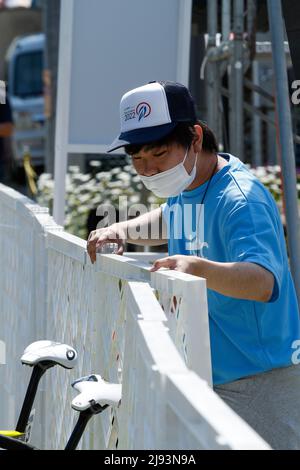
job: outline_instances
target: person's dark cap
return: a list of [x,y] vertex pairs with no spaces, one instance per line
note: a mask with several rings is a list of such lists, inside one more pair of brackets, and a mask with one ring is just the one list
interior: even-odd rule
[[191,122],[196,123],[197,118],[194,101],[189,91],[184,85],[174,82],[151,82],[148,84],[130,91],[123,95],[120,105],[120,110],[121,132],[108,149],[108,153],[130,144],[147,144],[161,139],[167,136],[176,126],[179,122]]

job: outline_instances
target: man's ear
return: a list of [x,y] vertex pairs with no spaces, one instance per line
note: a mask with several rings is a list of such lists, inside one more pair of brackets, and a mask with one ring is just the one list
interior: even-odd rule
[[194,124],[195,135],[196,133],[193,143],[193,145],[195,153],[198,153],[202,151],[203,139],[203,131],[201,126],[197,124],[195,126]]

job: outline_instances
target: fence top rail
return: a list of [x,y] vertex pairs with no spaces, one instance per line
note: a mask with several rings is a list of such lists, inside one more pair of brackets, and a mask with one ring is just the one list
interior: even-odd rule
[[68,233],[64,231],[55,230],[48,232],[46,247],[52,250],[77,261],[84,265],[87,263],[86,241],[74,235]]
[[49,212],[48,208],[39,205],[24,195],[19,193],[10,187],[0,184],[0,211],[10,211],[10,224],[1,224],[1,227],[5,227],[13,229],[17,229],[21,225],[27,224],[33,231],[42,232],[46,232],[50,230],[63,230],[63,228],[57,225]]
[[110,275],[118,277],[124,280],[141,281],[148,282],[152,288],[162,291],[170,295],[177,295],[182,296],[186,294],[187,289],[195,288],[201,290],[206,288],[206,279],[164,268],[156,272],[150,272],[151,267],[149,264],[134,258],[134,253],[131,257],[112,255],[98,255],[97,257],[96,268],[97,272],[105,272]]
[[154,294],[153,295],[153,290],[148,283],[133,281],[129,281],[126,290],[127,301],[129,309],[138,319],[142,319],[145,321],[154,321],[167,322],[167,318]]
[[66,232],[59,230],[59,226],[57,226],[58,230],[54,230],[48,234],[47,247],[64,255],[76,260],[89,267],[92,267],[97,272],[103,272],[109,275],[117,277],[124,280],[140,281],[149,282],[153,288],[162,288],[167,292],[172,293],[183,286],[202,285],[206,283],[205,279],[172,270],[162,269],[158,272],[150,272],[151,266],[148,261],[153,257],[146,258],[147,262],[143,261],[144,257],[140,256],[135,257],[135,253],[126,253],[126,255],[121,256],[113,254],[97,254],[96,264],[92,264],[86,250],[87,241]]
[[0,183],[0,203],[4,204],[9,207],[13,209],[15,209],[18,202],[28,207],[29,206],[33,206],[37,208],[37,209],[41,207],[39,205],[34,203],[34,202],[24,195],[16,191],[12,188],[4,185]]

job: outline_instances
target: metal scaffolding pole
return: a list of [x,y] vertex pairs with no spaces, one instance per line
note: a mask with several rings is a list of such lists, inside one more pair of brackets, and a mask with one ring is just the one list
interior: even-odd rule
[[[219,108],[220,98],[220,79],[218,71],[218,63],[208,60],[206,68],[207,100],[207,120],[208,124],[214,131],[220,143],[222,136],[222,128],[221,113]],[[210,49],[216,48],[216,37],[218,26],[218,4],[217,0],[209,0],[207,3],[208,35],[208,55]]]
[[256,53],[256,22],[257,8],[257,4],[256,0],[247,0],[247,33],[248,41],[251,52],[251,58],[253,59]]
[[295,157],[293,137],[289,90],[288,86],[287,67],[284,45],[284,29],[281,0],[268,0],[268,10],[271,35],[274,70],[276,90],[276,98],[279,126],[279,141],[283,183],[283,192],[286,214],[286,220],[291,270],[294,280],[299,304],[300,306],[300,224],[296,180],[296,172]]
[[[262,155],[262,122],[260,116],[254,113],[252,117],[252,136],[253,148],[252,163],[254,167],[261,166],[263,162]],[[252,62],[252,79],[254,85],[259,85],[259,62],[256,60]],[[252,103],[255,108],[260,109],[261,105],[261,98],[260,94],[253,90],[252,91]]]
[[244,22],[244,0],[234,0],[234,24],[233,53],[230,70],[230,83],[229,87],[230,91],[230,145],[232,153],[235,154],[242,162],[244,159],[244,105],[243,107],[244,95],[243,83],[244,75],[244,51],[243,44]]
[[231,0],[223,0],[222,5],[222,41],[228,41],[229,39],[230,34],[231,30]]

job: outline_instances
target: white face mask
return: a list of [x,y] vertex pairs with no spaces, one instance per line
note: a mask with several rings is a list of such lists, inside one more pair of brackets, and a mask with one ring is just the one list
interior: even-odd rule
[[139,175],[146,188],[153,192],[156,196],[164,198],[173,197],[177,196],[187,188],[194,181],[196,174],[196,166],[198,154],[196,157],[194,166],[190,175],[185,169],[184,165],[189,149],[187,149],[185,156],[183,161],[174,167],[170,169],[152,176],[147,176]]

